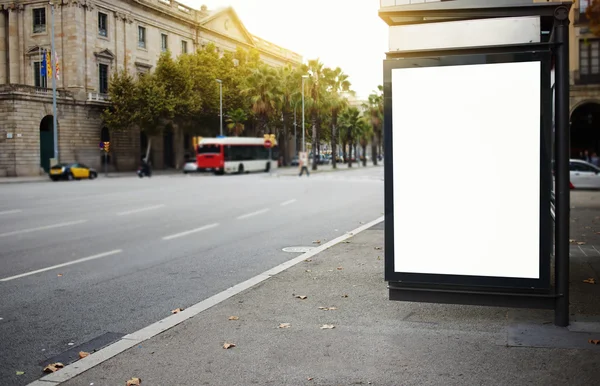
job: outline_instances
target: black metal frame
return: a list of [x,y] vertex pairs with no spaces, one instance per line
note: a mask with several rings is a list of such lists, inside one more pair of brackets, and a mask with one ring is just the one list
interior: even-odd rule
[[[449,3],[431,3],[392,7],[379,11],[380,17],[391,25],[430,23],[426,18],[436,17],[436,22],[464,19],[480,19],[502,17],[537,16],[541,18],[542,31],[551,31],[550,36],[542,35],[542,43],[451,49],[431,51],[389,52],[384,63],[384,131],[386,156],[384,160],[386,182],[385,187],[385,280],[389,282],[390,300],[554,309],[556,326],[567,326],[569,322],[569,175],[568,167],[569,149],[569,120],[568,15],[571,3],[540,3],[516,6],[486,6],[480,7],[461,5],[458,0],[455,8]],[[490,63],[538,60],[542,63],[540,148],[540,279],[525,279],[398,273],[394,270],[393,171],[391,69],[407,67],[417,64],[431,66],[476,63],[482,59]],[[552,139],[552,88],[550,84],[551,62],[555,62],[555,131]],[[555,220],[555,288],[551,287],[552,220],[553,216]],[[551,164],[553,151],[553,138],[555,143],[556,185],[553,193]]]
[[392,92],[392,69],[422,67],[434,67],[460,65],[473,65],[489,63],[541,62],[540,78],[542,87],[540,91],[540,153],[541,181],[539,190],[540,198],[540,234],[539,279],[456,275],[405,273],[394,271],[394,200],[386,200],[385,215],[386,246],[385,253],[385,280],[389,282],[400,282],[404,285],[417,285],[424,284],[453,286],[494,289],[505,288],[548,293],[550,289],[550,260],[552,237],[550,210],[550,192],[552,188],[550,141],[551,122],[543,118],[550,115],[552,107],[552,97],[550,85],[551,61],[550,47],[546,45],[545,50],[533,51],[527,48],[513,46],[505,53],[488,54],[486,47],[468,49],[469,54],[440,56],[433,53],[426,57],[385,60],[384,65],[384,87],[386,102],[384,109],[385,134],[386,138],[385,191],[387,197],[394,197],[393,180],[393,139],[391,102],[393,97]]

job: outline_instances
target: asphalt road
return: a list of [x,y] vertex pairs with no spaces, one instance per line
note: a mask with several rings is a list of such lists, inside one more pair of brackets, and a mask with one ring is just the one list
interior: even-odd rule
[[257,174],[238,176],[159,176],[149,179],[123,178],[51,183],[12,184],[0,186],[0,359],[0,385],[24,385],[42,376],[43,363],[107,333],[128,334],[166,317],[176,308],[185,308],[297,256],[281,249],[292,246],[314,246],[313,242],[330,240],[382,215],[383,209],[383,167],[333,173],[314,174],[310,177],[276,176]]

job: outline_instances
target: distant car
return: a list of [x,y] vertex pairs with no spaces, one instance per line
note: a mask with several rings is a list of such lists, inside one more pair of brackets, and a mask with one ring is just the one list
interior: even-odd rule
[[190,161],[191,162],[186,162],[183,168],[183,173],[186,174],[190,173],[194,173],[198,171],[198,168],[196,162]]
[[586,161],[575,159],[569,159],[570,181],[574,189],[600,189],[600,168]]
[[299,158],[297,157],[293,157],[290,163],[291,166],[298,166],[299,164]]
[[61,163],[56,165],[55,165],[50,168],[49,175],[52,181],[57,181],[62,179],[66,180],[95,179],[98,175],[96,170],[85,165],[81,163]]

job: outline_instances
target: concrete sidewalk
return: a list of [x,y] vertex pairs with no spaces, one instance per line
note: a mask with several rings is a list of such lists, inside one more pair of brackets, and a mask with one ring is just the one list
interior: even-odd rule
[[[600,339],[600,284],[585,284],[582,279],[591,277],[600,282],[595,266],[600,260],[600,255],[572,259],[572,326],[568,329],[553,327],[553,312],[467,306],[391,302],[387,298],[386,284],[383,280],[383,227],[381,223],[294,266],[212,307],[168,330],[133,347],[68,381],[63,385],[122,385],[133,377],[141,378],[144,386],[157,385],[477,385],[590,385],[600,384],[600,345],[589,344],[588,339]],[[57,385],[50,382],[68,367],[35,384],[45,386]],[[94,363],[94,354],[80,362]],[[573,245],[572,252],[578,252],[583,245]],[[224,349],[224,343],[235,343],[235,347]],[[581,228],[590,233],[591,223]],[[592,213],[594,220],[599,211]],[[232,315],[240,319],[229,320]]]
[[[41,176],[35,176],[13,177],[0,177],[0,184],[28,183],[43,182],[52,182],[48,175],[43,175]],[[136,171],[127,171],[125,172],[109,172],[107,175],[103,172],[98,172],[98,179],[113,178],[137,177]],[[183,174],[182,170],[153,170],[153,176],[176,175]]]
[[[310,174],[324,173],[329,172],[337,172],[363,170],[373,168],[383,167],[383,160],[376,165],[371,164],[373,163],[368,161],[367,166],[357,165],[355,162],[351,168],[348,167],[348,164],[342,164],[338,163],[336,169],[333,169],[332,164],[326,165],[318,165],[318,169],[314,171],[309,167]],[[285,176],[297,176],[299,173],[299,166],[289,166],[287,167],[279,167],[274,175]]]

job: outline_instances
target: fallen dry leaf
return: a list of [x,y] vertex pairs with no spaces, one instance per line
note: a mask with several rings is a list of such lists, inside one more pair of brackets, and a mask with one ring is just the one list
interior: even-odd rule
[[341,267],[337,267],[337,270],[343,270],[343,267],[339,266]]
[[569,242],[572,243],[576,241],[575,239],[569,239]]
[[64,367],[64,366],[62,363],[58,362],[56,363],[47,365],[44,369],[43,371],[46,373],[51,373],[55,372]]
[[595,284],[595,279],[593,278],[589,278],[582,281],[585,283],[590,284]]
[[345,241],[342,243],[346,243],[347,244],[352,242],[349,241]]
[[324,311],[337,310],[337,308],[335,307],[319,307],[319,309]]
[[224,343],[223,348],[225,349],[229,349],[237,346],[233,343]]
[[90,355],[88,352],[80,351],[79,354],[79,358],[82,359]]
[[322,242],[319,240],[315,240],[317,241],[313,241],[313,244],[319,244]]
[[381,260],[381,257],[379,256],[378,255],[377,260]]
[[600,339],[591,339],[587,341],[591,344],[598,345],[600,344]]
[[179,308],[175,309],[171,311],[173,313],[171,314],[176,314],[184,310],[184,308]]
[[303,261],[307,262],[311,262],[313,260],[309,259],[307,259]]
[[578,245],[582,245],[586,244],[586,242],[577,242]]
[[232,320],[239,320],[239,317],[237,316],[231,316],[227,319],[231,321]]
[[308,382],[309,381],[312,381],[314,379],[311,377],[307,377]]
[[126,382],[126,386],[137,386],[141,385],[142,381],[142,379],[140,378],[132,378]]
[[23,371],[16,371],[16,375],[23,375],[26,373]]
[[280,328],[289,328],[291,327],[291,323],[279,323],[281,324],[277,327]]
[[378,250],[382,250],[382,247],[376,247],[373,249]]
[[342,297],[343,298],[348,298],[348,295],[347,294],[343,294]]
[[309,269],[304,272],[313,272]]
[[298,296],[294,296],[297,298],[303,300],[307,299],[307,296],[301,295],[296,295]]
[[336,327],[333,325],[326,324],[324,325],[323,325],[319,328],[324,329],[333,329]]
[[57,277],[61,277],[64,275],[62,274],[57,274]]

